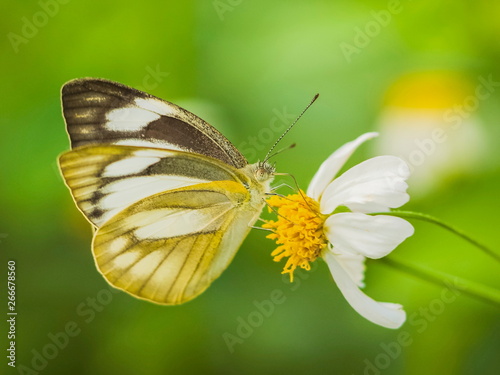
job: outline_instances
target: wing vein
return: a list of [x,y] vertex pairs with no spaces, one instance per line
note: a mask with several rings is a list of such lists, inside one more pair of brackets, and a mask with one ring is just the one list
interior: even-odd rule
[[[183,239],[179,239],[165,255],[155,268],[153,272],[146,278],[139,289],[138,288],[137,294],[140,295],[144,287],[152,278],[167,259],[173,252],[177,247],[181,241]],[[158,286],[157,285],[155,292],[153,293],[153,297],[155,296],[158,288]],[[165,244],[158,246],[157,250],[161,248]]]
[[[186,287],[191,283],[191,281],[198,270],[204,258],[205,258],[207,254],[208,253],[204,252],[202,257],[199,260],[197,264],[194,272],[193,272],[191,277],[189,281],[186,285]],[[202,280],[202,278],[200,278],[196,283],[194,289],[198,289],[198,287],[200,283]],[[233,210],[233,213],[231,217],[231,220],[226,220],[226,224],[228,222],[231,222],[234,217],[236,214]],[[222,228],[220,229],[224,232],[226,228]],[[227,224],[224,226],[227,227]],[[184,292],[186,288],[183,291],[184,294]]]

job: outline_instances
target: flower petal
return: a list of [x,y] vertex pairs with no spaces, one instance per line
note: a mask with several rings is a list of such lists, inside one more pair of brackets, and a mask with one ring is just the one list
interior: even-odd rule
[[364,287],[364,273],[366,268],[365,263],[365,257],[358,254],[343,253],[341,254],[335,254],[337,260],[355,283],[359,287]]
[[401,305],[392,303],[378,302],[364,294],[359,288],[339,262],[336,255],[327,251],[324,257],[329,267],[335,282],[350,305],[362,316],[372,322],[387,328],[397,329],[406,321],[406,314]]
[[369,258],[379,258],[388,254],[398,246],[403,241],[414,233],[414,227],[407,221],[398,217],[382,215],[372,216],[359,213],[341,213],[330,216],[325,222],[325,234],[329,241],[333,246],[333,252],[340,253],[360,254]]
[[399,207],[409,201],[409,196],[406,192],[408,186],[405,180],[409,177],[410,173],[409,168],[405,161],[395,156],[378,156],[365,161],[353,167],[344,173],[329,184],[325,190],[320,202],[320,206],[321,212],[327,214],[332,212],[339,206],[343,205],[356,212],[362,212],[366,213],[387,211],[391,208]]
[[354,140],[345,144],[329,156],[322,164],[314,176],[308,187],[307,195],[318,201],[325,189],[355,150],[363,143],[368,140],[378,136],[378,133],[374,132],[366,133]]

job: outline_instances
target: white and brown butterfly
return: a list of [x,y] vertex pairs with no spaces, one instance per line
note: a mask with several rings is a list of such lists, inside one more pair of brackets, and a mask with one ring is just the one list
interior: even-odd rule
[[121,84],[101,79],[87,78],[72,80],[62,87],[62,105],[72,150],[62,154],[59,158],[61,172],[77,206],[95,228],[92,249],[97,267],[110,284],[134,296],[160,304],[180,304],[192,299],[204,291],[227,267],[265,205],[265,194],[270,191],[270,184],[274,176],[274,168],[266,162],[249,164],[242,154],[218,131],[200,118],[176,105]]

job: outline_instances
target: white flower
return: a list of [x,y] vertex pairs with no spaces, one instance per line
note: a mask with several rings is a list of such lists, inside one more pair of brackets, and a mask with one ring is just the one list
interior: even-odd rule
[[298,266],[309,270],[309,263],[320,256],[324,258],[337,285],[348,302],[359,314],[374,323],[389,328],[399,328],[407,318],[400,304],[374,301],[359,289],[363,287],[365,257],[377,259],[387,255],[414,232],[412,225],[405,220],[397,217],[385,215],[367,215],[370,213],[387,212],[406,203],[409,199],[405,180],[409,177],[409,168],[402,159],[392,156],[379,156],[362,162],[335,178],[342,166],[359,145],[377,135],[377,133],[367,133],[341,147],[328,158],[320,167],[308,188],[306,200],[300,195],[290,196],[286,198],[274,197],[269,200],[271,206],[279,207],[280,217],[277,222],[270,222],[264,226],[274,229],[274,233],[267,237],[274,239],[281,245],[273,252],[276,262],[286,256],[290,257],[283,272],[293,274],[294,269]]
[[474,175],[488,164],[488,150],[493,149],[494,136],[489,140],[483,118],[475,111],[485,98],[477,94],[486,91],[482,86],[486,81],[479,77],[478,85],[471,83],[461,72],[443,71],[421,71],[402,75],[388,88],[377,126],[382,134],[375,142],[375,149],[380,153],[398,156],[408,162],[412,172],[409,181],[413,189],[412,198],[424,195],[446,185],[460,177]]

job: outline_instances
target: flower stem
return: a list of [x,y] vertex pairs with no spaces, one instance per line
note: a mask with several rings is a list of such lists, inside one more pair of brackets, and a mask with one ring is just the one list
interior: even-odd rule
[[388,215],[411,219],[416,219],[424,221],[435,224],[455,234],[478,248],[488,255],[495,259],[496,261],[500,262],[500,255],[483,244],[482,244],[469,236],[462,231],[432,216],[426,214],[408,211],[403,211],[395,210],[395,211],[375,213],[371,215]]
[[412,275],[435,284],[446,287],[453,290],[458,294],[463,293],[478,300],[492,304],[497,307],[500,307],[500,291],[496,289],[474,282],[438,271],[427,268],[423,266],[411,264],[392,258],[385,257],[378,260],[379,261],[398,270]]

